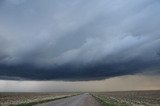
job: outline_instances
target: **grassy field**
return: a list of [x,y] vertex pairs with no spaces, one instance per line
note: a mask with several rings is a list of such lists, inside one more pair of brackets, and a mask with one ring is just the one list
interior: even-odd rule
[[0,106],[30,106],[34,104],[41,103],[54,100],[62,98],[65,98],[69,96],[75,95],[78,93],[0,93]]
[[101,106],[160,106],[160,90],[156,90],[158,91],[131,91],[115,92],[104,92],[96,93],[92,93],[95,98],[101,103]]
[[[160,106],[160,90],[156,90],[158,91],[134,91],[108,92],[103,92],[91,93],[101,105],[102,106]],[[14,106],[31,106],[34,104],[46,102],[62,98],[65,98],[73,95],[77,95],[79,93],[0,93],[0,106],[9,106],[7,105]]]

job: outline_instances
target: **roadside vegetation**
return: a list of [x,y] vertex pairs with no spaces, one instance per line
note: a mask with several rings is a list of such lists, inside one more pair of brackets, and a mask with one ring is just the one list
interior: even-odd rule
[[33,102],[28,103],[24,103],[15,105],[9,105],[12,106],[33,106],[34,105],[43,103],[52,101],[60,99],[69,98],[67,97],[76,96],[74,95],[69,95],[71,96],[66,96],[52,99],[45,100]]
[[160,106],[160,90],[154,90],[152,91],[125,91],[109,92],[102,92],[92,93],[94,97],[98,100],[101,105],[102,106]]
[[0,106],[32,106],[36,104],[47,102],[56,100],[65,98],[77,95],[80,93],[0,93]]
[[121,102],[121,103],[115,100],[109,100],[108,98],[108,100],[104,98],[99,97],[94,95],[92,95],[100,104],[100,106],[131,106],[125,102]]

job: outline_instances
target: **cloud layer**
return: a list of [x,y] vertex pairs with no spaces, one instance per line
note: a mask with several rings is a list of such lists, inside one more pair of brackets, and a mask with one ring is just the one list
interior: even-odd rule
[[103,0],[99,1],[95,0],[61,0],[63,1],[55,0],[14,0],[4,0],[0,2],[0,70],[0,77],[3,79],[12,79],[16,78],[21,79],[48,80],[54,79],[59,80],[94,80],[117,76],[139,73],[147,71],[151,72],[154,70],[159,73],[160,67],[160,13],[159,15],[160,7],[160,1],[142,0],[136,0],[132,1],[128,0],[125,1],[121,0],[116,0],[112,1],[108,0]]

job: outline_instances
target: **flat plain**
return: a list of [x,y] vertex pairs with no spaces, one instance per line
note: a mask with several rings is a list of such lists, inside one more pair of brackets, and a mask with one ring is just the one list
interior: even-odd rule
[[28,93],[11,93],[5,92],[7,93],[0,93],[0,106],[10,106],[8,105],[16,106],[27,105],[25,104],[30,105],[40,103],[46,102],[54,100],[61,98],[65,98],[71,96],[71,95],[75,95],[78,93],[68,93],[70,92],[64,93],[30,93],[32,92]]
[[98,100],[101,102],[102,106],[104,105],[105,106],[111,106],[109,105],[114,106],[160,106],[160,90],[154,90],[152,91],[128,91],[106,92],[92,93],[97,99]]
[[[40,106],[46,106],[44,105],[50,106],[47,104],[55,104],[55,106],[64,106],[66,103],[67,105],[66,106],[74,106],[75,104],[78,106],[91,106],[88,104],[92,104],[92,102],[97,106],[101,105],[99,106],[160,106],[160,90],[155,90],[151,91],[125,91],[107,92],[101,92],[83,93],[75,93],[71,92],[65,93],[66,92],[60,93],[0,93],[0,106],[31,106],[39,104],[37,105]],[[96,104],[96,100],[97,102],[99,104]]]

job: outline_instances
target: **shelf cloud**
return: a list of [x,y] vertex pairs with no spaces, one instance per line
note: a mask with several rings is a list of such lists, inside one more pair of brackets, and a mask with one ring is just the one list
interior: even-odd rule
[[107,0],[103,0],[99,1],[95,0],[60,0],[18,0],[1,0],[0,3],[0,73],[0,79],[37,80],[69,80],[73,81],[86,80],[100,80],[112,77],[127,75],[146,72],[160,74],[160,15],[160,1],[156,0],[113,0],[115,1]]

